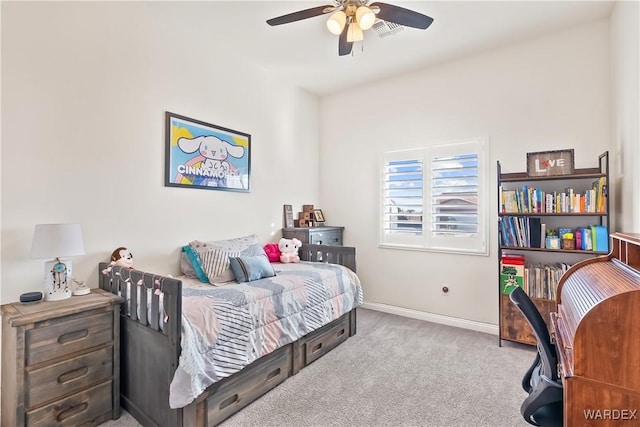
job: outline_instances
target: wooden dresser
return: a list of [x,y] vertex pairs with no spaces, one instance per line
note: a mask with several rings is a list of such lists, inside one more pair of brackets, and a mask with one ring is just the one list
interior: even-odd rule
[[120,417],[119,391],[119,311],[122,298],[100,289],[92,289],[90,294],[59,301],[44,301],[32,304],[11,303],[0,306],[2,317],[2,365],[1,426],[95,426],[109,419],[116,419]]
[[334,226],[322,226],[320,227],[306,227],[284,228],[282,231],[282,236],[287,239],[298,238],[302,243],[333,246],[343,246],[343,233],[344,227]]
[[608,255],[583,261],[573,266],[561,279],[558,286],[558,312],[551,314],[552,329],[559,360],[559,370],[563,385],[564,427],[640,426],[640,234],[613,233],[611,237],[612,252]]

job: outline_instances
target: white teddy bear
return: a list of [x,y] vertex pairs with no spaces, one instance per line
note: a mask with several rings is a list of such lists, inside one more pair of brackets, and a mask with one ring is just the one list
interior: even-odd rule
[[296,238],[290,239],[281,238],[279,241],[278,246],[281,253],[280,258],[281,263],[293,263],[301,261],[298,255],[298,248],[301,248],[302,242]]

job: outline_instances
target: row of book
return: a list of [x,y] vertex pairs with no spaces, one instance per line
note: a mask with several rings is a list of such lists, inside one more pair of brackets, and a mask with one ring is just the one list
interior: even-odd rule
[[524,255],[506,254],[502,256],[500,268],[500,285],[502,294],[508,294],[517,286],[521,287],[529,296],[535,298],[556,299],[557,284],[562,276],[572,265],[565,263],[530,265],[525,265],[525,259]]
[[505,189],[501,186],[499,187],[500,207],[502,213],[606,213],[607,187],[606,178],[602,177],[592,183],[591,188],[582,192],[577,191],[572,188],[567,188],[562,191],[547,192],[541,189],[525,185],[520,189]]
[[[541,222],[541,219],[536,217],[502,216],[499,220],[500,241],[502,246],[527,248],[572,249],[604,252],[608,252],[608,239],[607,228],[602,225],[594,225],[565,229],[558,229],[556,234],[549,233],[546,224]],[[569,246],[560,244],[563,239],[572,239]],[[548,238],[553,236],[556,240]]]
[[535,265],[525,266],[524,273],[524,281],[523,288],[529,296],[536,298],[556,299],[556,294],[558,282],[565,272],[569,269],[570,265],[566,263],[557,263],[552,265]]

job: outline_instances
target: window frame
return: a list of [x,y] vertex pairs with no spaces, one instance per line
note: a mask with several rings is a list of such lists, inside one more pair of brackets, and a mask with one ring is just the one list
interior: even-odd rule
[[[385,151],[381,154],[380,165],[380,187],[378,233],[378,247],[392,249],[425,251],[485,256],[489,256],[489,237],[490,233],[489,216],[490,207],[489,186],[489,160],[488,155],[489,143],[488,138],[475,138],[472,139],[409,149]],[[474,153],[478,155],[477,200],[477,207],[478,226],[477,237],[448,237],[432,235],[432,158],[449,155],[462,155]],[[423,160],[423,177],[422,181],[423,191],[422,221],[423,229],[422,236],[385,233],[385,203],[387,199],[385,192],[385,170],[388,162],[401,160]]]

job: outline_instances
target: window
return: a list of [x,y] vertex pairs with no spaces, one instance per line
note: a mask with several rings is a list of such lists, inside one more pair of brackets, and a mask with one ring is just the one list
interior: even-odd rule
[[488,233],[487,197],[488,183],[486,140],[473,140],[464,142],[417,149],[388,152],[383,155],[382,166],[382,185],[380,233],[380,245],[384,247],[466,253],[488,255],[487,237]]

